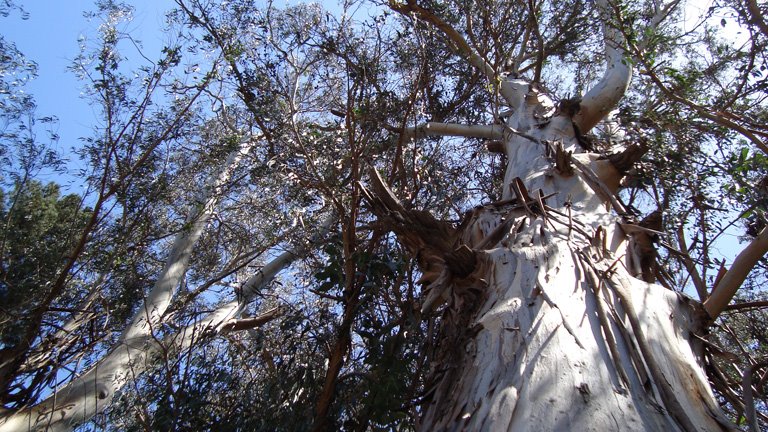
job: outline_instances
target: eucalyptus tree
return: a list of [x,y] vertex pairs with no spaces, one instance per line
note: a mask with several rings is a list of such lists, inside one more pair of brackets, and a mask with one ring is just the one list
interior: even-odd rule
[[[181,68],[178,47],[167,46],[158,61],[131,73],[122,67],[121,51],[130,40],[121,28],[132,11],[128,6],[103,1],[91,17],[101,22],[95,49],[86,48],[74,67],[87,85],[87,93],[103,116],[102,123],[77,151],[88,165],[83,174],[86,197],[68,203],[72,221],[60,220],[37,240],[47,242],[49,249],[28,248],[17,251],[28,240],[15,238],[18,233],[3,236],[6,248],[32,269],[25,275],[13,276],[26,268],[15,261],[5,263],[15,267],[4,272],[4,298],[12,302],[5,308],[13,317],[4,317],[4,331],[15,325],[14,338],[4,337],[0,370],[5,430],[42,429],[69,429],[106,408],[116,391],[174,349],[183,349],[206,332],[259,325],[279,314],[277,309],[244,323],[234,320],[258,291],[303,251],[304,241],[290,245],[285,227],[274,228],[250,215],[256,208],[276,222],[294,206],[269,207],[269,200],[252,203],[250,190],[265,174],[251,176],[244,163],[253,169],[268,163],[256,149],[263,137],[249,132],[250,124],[242,124],[219,98],[212,83],[222,59],[211,59],[202,73],[176,74]],[[19,204],[5,212],[6,220],[35,220],[38,225],[52,223],[37,216],[38,209]],[[31,284],[33,275],[39,287],[33,298],[25,298],[15,278]],[[202,301],[199,297],[212,287],[225,292],[224,300]],[[236,297],[228,284],[235,279],[240,280]],[[56,229],[66,238],[60,247],[55,237]],[[282,239],[289,250],[274,254]],[[202,236],[214,226],[216,235]],[[229,242],[225,252],[217,242]],[[275,196],[293,193],[286,188]],[[4,233],[16,227],[8,223]],[[194,263],[196,271],[187,270]]]
[[[131,8],[100,2],[101,40],[78,64],[104,119],[82,150],[90,193],[64,253],[43,295],[18,309],[23,338],[3,344],[3,429],[66,430],[93,419],[83,427],[123,430],[366,430],[370,429],[553,430],[712,430],[757,427],[767,374],[759,322],[750,322],[742,312],[763,317],[759,286],[765,275],[765,192],[764,10],[757,2],[727,2],[711,7],[700,20],[685,19],[683,2],[566,1],[345,3],[332,13],[313,3],[278,8],[270,2],[179,0],[168,17],[173,40],[158,62],[128,73],[119,54],[131,40],[120,28]],[[715,249],[746,220],[745,247],[730,261]],[[736,22],[746,34],[738,46],[719,35]]]
[[[498,101],[490,110],[499,114],[494,125],[469,125],[432,122],[405,129],[403,133],[417,139],[431,134],[483,138],[507,157],[501,200],[477,207],[457,227],[405,208],[374,171],[368,199],[374,209],[419,259],[425,286],[422,314],[444,304],[435,366],[431,375],[431,402],[424,407],[423,429],[543,429],[714,430],[735,428],[719,409],[704,371],[703,342],[707,326],[717,318],[767,250],[768,231],[759,231],[728,268],[722,263],[717,279],[704,278],[711,264],[705,255],[698,270],[687,248],[675,251],[697,288],[698,302],[670,289],[667,274],[657,265],[653,241],[664,227],[661,217],[679,197],[668,182],[652,196],[659,209],[642,220],[615,195],[623,176],[652,144],[645,135],[649,129],[664,138],[665,131],[639,126],[637,133],[623,136],[612,114],[629,88],[634,64],[640,65],[648,87],[665,96],[657,102],[690,112],[707,135],[699,135],[698,145],[706,146],[708,135],[723,139],[738,134],[764,153],[764,128],[747,117],[729,117],[730,104],[721,113],[707,88],[695,88],[710,79],[721,85],[728,56],[748,58],[750,74],[758,54],[714,49],[701,56],[710,66],[703,72],[695,60],[676,67],[680,59],[671,58],[668,23],[680,2],[628,6],[608,1],[597,2],[595,8],[573,3],[573,13],[596,16],[602,28],[605,72],[581,97],[554,102],[540,84],[547,57],[542,28],[553,28],[538,21],[558,15],[542,13],[549,5],[532,3],[527,28],[538,46],[528,52],[529,41],[520,36],[520,55],[510,61],[511,46],[502,51],[476,42],[468,14],[461,33],[433,8],[411,1],[389,3],[393,10],[427,23],[441,33],[454,51],[484,75]],[[684,224],[692,213],[702,214],[696,238],[708,242],[706,191],[714,175],[687,169],[692,175],[693,207],[675,220],[678,243],[684,245]],[[763,93],[750,86],[750,75],[738,74],[741,86],[730,96],[756,106],[747,116],[762,114]],[[584,137],[604,119],[603,139],[591,140]],[[696,47],[720,44],[710,30]],[[754,407],[745,407],[747,421],[756,428]],[[680,84],[673,87],[660,75],[659,68]],[[527,67],[533,80],[520,79],[519,72]],[[762,361],[749,365],[749,374],[764,366]],[[680,138],[679,130],[667,135],[673,143]],[[728,151],[725,144],[708,152]],[[752,387],[747,385],[745,394],[751,399]],[[753,45],[763,35],[752,35]],[[698,96],[694,102],[684,91]],[[707,244],[702,253],[713,253]]]
[[[341,366],[348,350],[349,328],[358,304],[372,308],[370,293],[365,302],[358,300],[371,282],[354,276],[375,264],[372,241],[364,258],[354,233],[358,222],[361,168],[349,170],[349,163],[358,164],[385,133],[371,126],[372,108],[371,87],[350,85],[343,100],[337,93],[349,84],[335,71],[360,66],[316,47],[307,50],[305,38],[324,17],[317,8],[269,9],[270,19],[253,28],[257,14],[242,15],[242,29],[256,30],[251,45],[237,44],[226,31],[234,19],[214,26],[208,8],[195,4],[193,10],[181,2],[177,19],[190,28],[177,34],[181,45],[164,47],[161,60],[133,72],[125,69],[121,52],[132,39],[121,31],[132,9],[112,2],[102,2],[93,18],[102,22],[96,47],[79,57],[75,69],[86,82],[89,96],[102,111],[103,123],[80,151],[87,165],[89,216],[74,238],[74,246],[61,254],[62,265],[46,283],[49,289],[18,313],[22,334],[18,341],[5,347],[2,368],[6,396],[3,429],[68,429],[103,411],[126,384],[138,385],[146,370],[170,371],[181,362],[194,361],[189,349],[205,350],[211,336],[250,329],[284,313],[286,303],[313,340],[332,345],[332,361]],[[318,224],[318,214],[328,213],[328,206],[345,227],[337,238],[346,273],[343,308],[350,317],[345,335],[323,322],[334,306],[329,300],[305,315],[290,292],[254,302],[267,308],[267,313],[234,321],[254,299],[263,298],[268,284],[277,273],[306,251],[307,240],[320,241],[326,232],[313,228],[315,236],[292,236]],[[319,392],[326,402],[317,410],[329,411],[340,368],[330,372]],[[330,107],[346,110],[347,120],[329,122],[315,114]],[[73,346],[78,348],[72,356],[62,357],[57,354]],[[260,46],[266,34],[271,41],[267,51]],[[372,57],[369,68],[383,70]],[[158,412],[156,425],[165,424]],[[342,297],[323,293],[328,300]],[[245,58],[255,63],[243,68]],[[358,42],[339,40],[353,47]]]

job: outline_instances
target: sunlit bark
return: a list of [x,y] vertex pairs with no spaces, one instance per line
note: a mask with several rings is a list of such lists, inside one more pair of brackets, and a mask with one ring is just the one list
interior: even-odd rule
[[625,93],[630,83],[632,75],[632,70],[624,48],[624,39],[619,30],[616,29],[615,15],[611,13],[613,6],[609,0],[600,0],[596,2],[601,15],[605,43],[606,69],[601,80],[584,95],[580,103],[580,108],[573,120],[581,133],[585,133],[591,129],[614,109]]
[[[446,260],[433,260],[431,266],[445,266],[444,270],[424,272],[439,275],[426,280],[427,298],[438,290],[445,305],[437,359],[433,362],[431,400],[424,410],[421,430],[683,430],[727,430],[733,428],[720,412],[703,371],[696,334],[700,334],[707,318],[700,304],[668,289],[636,279],[628,271],[632,251],[625,248],[630,226],[622,229],[621,218],[611,213],[605,194],[615,188],[618,172],[601,166],[605,162],[581,151],[567,116],[556,116],[544,126],[533,127],[535,108],[552,104],[547,96],[520,82],[514,82],[515,89],[523,93],[508,126],[519,133],[510,135],[505,146],[509,161],[504,181],[504,201],[475,210],[462,228],[461,243],[473,250],[478,262],[472,275],[459,277]],[[557,169],[549,142],[562,142],[565,151],[573,151],[574,174],[567,175]]]
[[[701,304],[665,288],[636,279],[637,250],[627,247],[629,237],[640,232],[621,218],[623,209],[613,196],[622,173],[606,161],[584,152],[580,137],[614,109],[629,85],[632,71],[623,49],[623,38],[611,23],[613,11],[610,1],[598,1],[598,8],[603,16],[607,66],[603,77],[571,112],[556,112],[549,97],[521,79],[502,82],[510,112],[502,134],[508,163],[503,182],[503,201],[476,208],[446,244],[461,244],[461,248],[440,250],[441,243],[421,236],[418,220],[433,226],[429,219],[401,208],[397,200],[379,186],[369,200],[381,217],[392,225],[402,242],[418,255],[424,274],[426,314],[443,304],[441,328],[428,389],[429,397],[420,425],[420,430],[587,430],[686,431],[735,429],[719,410],[704,372],[697,334],[702,333],[707,317]],[[491,138],[465,126],[424,126],[406,133],[443,135],[450,130],[459,136]],[[465,249],[463,266],[473,269],[470,274],[456,268],[456,250]]]

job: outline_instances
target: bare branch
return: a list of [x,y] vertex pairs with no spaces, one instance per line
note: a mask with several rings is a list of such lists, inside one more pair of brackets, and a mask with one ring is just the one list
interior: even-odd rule
[[625,39],[613,22],[609,0],[600,0],[596,2],[602,18],[605,43],[606,69],[604,74],[600,81],[583,96],[580,104],[580,108],[573,120],[581,133],[585,133],[599,123],[610,111],[614,109],[625,93],[631,81],[632,69],[626,58],[625,46]]
[[281,309],[276,307],[255,317],[236,319],[228,321],[220,328],[221,332],[225,332],[246,330],[255,328],[273,320],[281,315]]
[[763,368],[768,367],[768,360],[764,360],[747,368],[744,373],[742,382],[745,411],[746,422],[750,432],[758,432],[761,430],[758,426],[753,394],[752,381],[754,373]]
[[492,140],[503,140],[504,125],[466,125],[449,123],[429,122],[419,126],[406,128],[403,133],[408,138],[419,139],[428,136],[454,136],[470,138],[482,138]]
[[768,251],[768,227],[765,227],[758,235],[736,258],[730,268],[717,286],[715,286],[711,295],[704,303],[704,307],[708,314],[713,319],[726,309],[728,303],[734,296],[752,269],[757,263]]
[[457,53],[465,58],[476,68],[488,77],[491,82],[495,82],[498,77],[496,71],[476,50],[471,47],[463,37],[451,26],[428,10],[418,5],[415,0],[408,0],[404,3],[394,0],[389,0],[389,8],[404,15],[414,14],[415,17],[432,25],[443,33],[449,40],[451,48]]

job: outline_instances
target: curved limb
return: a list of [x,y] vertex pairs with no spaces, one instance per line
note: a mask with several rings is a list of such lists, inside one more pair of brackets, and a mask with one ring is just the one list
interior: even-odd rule
[[619,101],[624,95],[631,81],[632,69],[625,57],[626,52],[624,48],[625,38],[612,22],[612,17],[610,0],[600,0],[596,2],[602,18],[605,44],[606,69],[602,79],[582,97],[579,110],[572,120],[582,134],[587,132],[601,121],[611,110],[615,108]]
[[714,287],[711,295],[703,304],[706,311],[712,319],[716,318],[727,306],[750,272],[761,258],[768,252],[768,228],[764,228],[758,235],[735,259],[729,270],[725,274],[718,284]]
[[476,68],[483,73],[493,82],[497,79],[497,74],[495,69],[474,49],[467,42],[455,29],[430,11],[417,4],[415,0],[408,0],[404,3],[396,0],[389,0],[389,8],[403,15],[414,14],[416,18],[432,25],[443,33],[449,40],[451,48],[456,52],[464,57]]

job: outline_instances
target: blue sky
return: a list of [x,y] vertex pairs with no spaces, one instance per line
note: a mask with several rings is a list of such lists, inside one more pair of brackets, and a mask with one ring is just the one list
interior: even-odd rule
[[[93,0],[69,0],[65,1],[43,0],[24,1],[22,6],[29,15],[29,19],[23,21],[18,11],[5,18],[0,18],[2,33],[7,40],[14,42],[19,50],[38,64],[38,77],[27,85],[25,91],[33,95],[38,105],[37,116],[56,116],[59,120],[56,130],[59,135],[58,150],[65,154],[79,145],[79,138],[90,135],[92,127],[97,120],[97,115],[80,95],[83,85],[68,68],[79,53],[79,40],[82,36],[93,38],[97,36],[98,22],[84,18],[84,12],[95,10]],[[128,29],[135,38],[142,41],[145,53],[150,59],[161,57],[160,51],[164,45],[162,30],[164,23],[164,12],[172,8],[174,4],[171,0],[130,0],[130,4],[134,6],[134,17]],[[126,52],[127,61],[138,60],[138,52]],[[72,191],[76,191],[80,185],[73,185]]]

